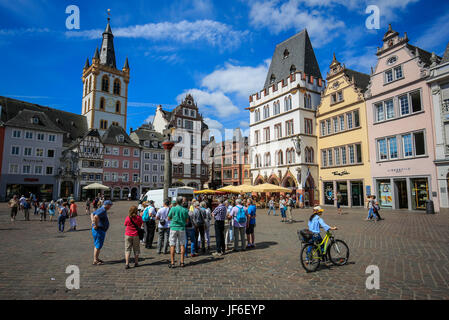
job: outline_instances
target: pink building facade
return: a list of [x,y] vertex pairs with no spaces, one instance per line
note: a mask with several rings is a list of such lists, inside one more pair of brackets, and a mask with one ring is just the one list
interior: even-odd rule
[[428,200],[433,200],[435,211],[439,211],[439,198],[435,165],[434,132],[434,124],[430,90],[426,82],[429,75],[429,67],[431,63],[431,54],[419,48],[409,44],[407,35],[400,37],[398,32],[393,31],[390,26],[383,39],[383,44],[377,53],[378,59],[376,67],[372,74],[370,84],[366,96],[366,102],[373,188],[371,194],[375,195],[381,207],[394,209],[425,210]]
[[140,195],[140,189],[141,179],[140,175],[141,155],[141,147],[133,141],[127,134],[124,129],[115,125],[111,125],[103,136],[104,154],[103,184],[111,188],[109,192],[105,192],[105,195],[110,192],[110,197],[115,200],[122,199],[126,199],[131,192],[131,199],[139,199]]

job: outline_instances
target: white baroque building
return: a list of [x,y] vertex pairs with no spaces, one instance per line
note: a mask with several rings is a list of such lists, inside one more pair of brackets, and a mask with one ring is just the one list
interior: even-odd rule
[[320,103],[321,93],[325,86],[307,31],[303,31],[277,45],[273,56],[264,87],[261,91],[250,96],[250,147],[252,185],[271,183],[293,189],[292,193],[298,195],[302,193],[311,205],[318,199],[318,166],[316,161],[317,143],[315,116],[317,107]]

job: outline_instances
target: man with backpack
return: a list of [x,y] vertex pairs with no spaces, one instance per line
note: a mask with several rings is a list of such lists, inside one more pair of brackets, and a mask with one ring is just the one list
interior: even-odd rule
[[197,200],[194,204],[194,215],[195,235],[197,252],[199,253],[199,242],[198,240],[200,235],[201,239],[201,247],[203,255],[205,252],[205,229],[206,217],[206,213],[205,209],[200,207],[200,204]]
[[243,207],[241,199],[236,199],[236,206],[232,210],[229,216],[233,219],[234,225],[234,247],[233,251],[238,251],[238,243],[239,237],[241,242],[241,251],[246,251],[246,227],[249,216],[246,208]]

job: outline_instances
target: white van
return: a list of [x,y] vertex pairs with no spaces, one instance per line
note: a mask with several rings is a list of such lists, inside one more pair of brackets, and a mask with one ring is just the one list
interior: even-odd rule
[[[153,200],[155,208],[158,209],[163,207],[163,200],[164,202],[163,196],[164,190],[162,189],[158,189],[160,190],[149,190],[145,195],[142,200],[142,202]],[[177,190],[176,191],[177,196],[180,196],[185,197],[189,200],[193,199],[193,195],[194,195],[193,191],[194,189],[187,187],[181,187],[177,188],[172,188]],[[169,197],[169,201],[173,199]]]

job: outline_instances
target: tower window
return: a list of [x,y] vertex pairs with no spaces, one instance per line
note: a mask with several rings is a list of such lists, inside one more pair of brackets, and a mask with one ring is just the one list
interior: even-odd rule
[[107,92],[109,92],[109,78],[105,75],[104,77],[103,75],[102,82],[102,91]]
[[105,108],[105,100],[102,96],[100,99],[100,110],[104,110]]
[[100,129],[105,130],[108,128],[108,124],[107,120],[100,120]]
[[284,52],[283,56],[284,54],[284,59],[288,58],[289,54],[289,52],[287,48],[286,50],[285,48]]
[[295,65],[292,65],[290,69],[290,74],[294,74],[296,72],[296,68]]
[[116,104],[115,112],[118,113],[120,113],[121,110],[120,101],[117,101]]
[[120,95],[121,88],[120,87],[120,80],[118,79],[117,78],[114,82],[113,93],[119,95]]

